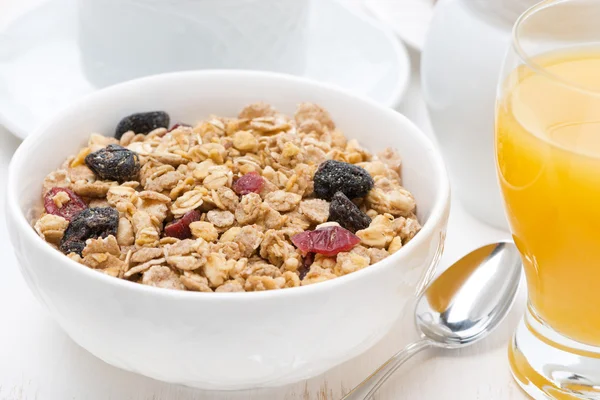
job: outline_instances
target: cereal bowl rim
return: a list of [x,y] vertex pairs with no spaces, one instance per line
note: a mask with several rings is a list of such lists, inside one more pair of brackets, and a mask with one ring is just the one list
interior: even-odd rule
[[[34,251],[41,251],[53,262],[63,263],[73,274],[83,274],[84,279],[92,279],[127,289],[158,296],[193,299],[238,300],[256,300],[271,298],[302,296],[332,289],[381,270],[387,264],[397,264],[430,235],[443,218],[450,201],[450,186],[442,156],[433,143],[413,122],[403,115],[372,100],[358,96],[336,86],[300,77],[279,73],[239,70],[204,70],[178,72],[154,75],[129,81],[94,92],[71,104],[37,129],[23,141],[15,153],[10,163],[8,176],[7,217],[12,218],[16,229],[20,229],[28,240],[37,247]],[[76,110],[87,108],[95,103],[105,103],[109,99],[134,90],[140,86],[160,81],[174,81],[204,79],[218,79],[231,78],[235,76],[251,79],[273,80],[307,86],[315,90],[322,90],[366,104],[371,108],[375,107],[397,120],[399,125],[410,128],[410,133],[429,154],[435,163],[436,181],[431,183],[436,189],[436,197],[429,217],[418,234],[399,251],[368,267],[344,276],[310,285],[278,290],[251,292],[214,292],[210,293],[164,289],[112,277],[85,267],[48,245],[35,231],[20,208],[17,196],[17,177],[35,142],[46,134],[49,129],[61,121],[72,118]]]

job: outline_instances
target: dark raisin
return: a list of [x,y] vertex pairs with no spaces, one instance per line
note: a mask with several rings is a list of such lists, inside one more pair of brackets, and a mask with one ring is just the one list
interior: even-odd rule
[[88,208],[82,211],[73,218],[66,230],[60,244],[60,248],[63,253],[68,254],[74,252],[80,255],[85,247],[85,241],[88,239],[104,238],[110,235],[116,236],[117,232],[119,218],[119,214],[116,209],[109,207],[102,207],[98,208]]
[[354,233],[359,230],[365,229],[371,224],[371,218],[359,209],[359,207],[350,200],[341,192],[337,192],[333,197],[330,203],[329,210],[329,221],[334,221],[339,223],[343,227]]
[[245,195],[251,193],[260,193],[264,187],[264,179],[261,175],[256,172],[250,172],[237,179],[233,184],[233,190],[239,195]]
[[291,239],[295,246],[305,254],[311,252],[322,254],[326,256],[332,256],[336,255],[340,252],[349,251],[360,242],[359,238],[349,231],[339,226],[332,226],[312,231],[307,231],[294,235]]
[[179,239],[186,239],[192,236],[189,226],[192,222],[199,221],[201,216],[200,212],[196,210],[193,210],[186,213],[179,219],[173,221],[166,225],[164,231],[165,236],[178,238]]
[[348,163],[334,160],[328,160],[320,164],[314,176],[314,191],[317,197],[327,200],[330,200],[336,192],[341,191],[350,199],[364,197],[372,189],[374,182],[369,173],[364,169],[358,166]]
[[132,131],[137,134],[146,134],[157,128],[168,128],[170,121],[169,114],[163,111],[153,111],[149,112],[135,113],[121,119],[116,128],[115,134],[115,138],[120,139],[125,132]]
[[[44,205],[46,213],[60,216],[70,221],[81,211],[87,208],[87,204],[76,194],[71,189],[60,187],[54,187],[48,191],[44,197]],[[65,192],[69,197],[69,201],[64,203],[61,207],[55,204],[53,197],[60,192]]]
[[140,170],[140,164],[138,154],[119,145],[110,144],[105,148],[96,151],[86,156],[85,162],[92,171],[102,179],[123,182],[136,179]]
[[301,266],[300,266],[298,270],[299,278],[301,280],[303,280],[306,275],[309,271],[311,266],[314,261],[315,255],[315,253],[307,253],[303,258],[303,262]]

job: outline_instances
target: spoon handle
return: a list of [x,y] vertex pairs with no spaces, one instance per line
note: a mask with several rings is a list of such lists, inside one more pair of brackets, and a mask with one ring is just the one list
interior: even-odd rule
[[410,344],[390,358],[390,359],[376,370],[373,374],[368,377],[348,393],[342,400],[369,400],[385,381],[407,360],[417,353],[431,345],[430,341],[426,339],[421,340]]

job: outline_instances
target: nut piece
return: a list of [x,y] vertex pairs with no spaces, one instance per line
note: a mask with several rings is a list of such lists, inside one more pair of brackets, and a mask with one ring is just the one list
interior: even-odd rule
[[131,262],[136,263],[144,263],[153,259],[159,258],[163,256],[163,250],[159,248],[151,248],[145,247],[139,249],[132,254],[131,258]]
[[393,238],[388,247],[388,251],[391,255],[392,254],[396,252],[401,249],[403,245],[402,242],[401,237],[397,236]]
[[125,269],[126,264],[119,258],[120,254],[120,250],[118,245],[114,236],[111,235],[105,238],[92,239],[86,240],[86,246],[82,252],[83,258],[82,263],[91,268],[99,270],[109,275],[117,277],[122,277]]
[[379,215],[374,218],[368,228],[356,232],[356,236],[360,238],[362,243],[370,247],[385,248],[391,242],[395,235],[393,228],[393,216],[389,214],[385,214],[383,215]]
[[185,239],[165,247],[164,251],[167,263],[172,267],[185,271],[192,271],[202,267],[206,263],[209,250],[207,243],[201,239],[192,240],[190,239]]
[[180,197],[172,204],[171,208],[171,212],[177,217],[179,217],[186,213],[195,209],[201,206],[203,202],[203,196],[205,193],[199,189],[195,189],[187,192]]
[[329,217],[329,204],[327,201],[320,199],[311,199],[309,200],[305,200],[301,202],[299,208],[299,212],[307,217],[312,223],[319,224],[326,222]]
[[219,228],[227,228],[234,224],[234,214],[229,211],[212,210],[207,213],[207,220],[215,226]]
[[169,267],[163,266],[155,265],[143,273],[142,279],[142,283],[146,285],[167,289],[184,290],[184,286],[181,282],[178,275],[172,271]]
[[248,258],[252,256],[261,243],[264,235],[257,227],[256,225],[249,225],[241,228],[240,232],[236,236],[234,240],[239,246],[243,256]]
[[110,206],[112,206],[122,213],[129,213],[133,214],[135,212],[136,208],[135,204],[137,204],[139,199],[137,192],[133,188],[126,186],[110,186],[106,194],[106,198]]
[[96,179],[95,175],[91,169],[85,165],[77,165],[79,166],[68,168],[68,177],[71,182],[85,181],[90,182],[94,181]]
[[251,133],[247,131],[239,131],[234,134],[233,139],[233,146],[238,150],[245,152],[255,151],[258,145],[258,142],[255,136]]
[[160,234],[151,217],[146,211],[138,210],[132,215],[132,223],[135,234],[135,244],[140,247],[147,246],[156,246],[160,238]]
[[158,192],[162,192],[166,190],[170,190],[176,187],[178,183],[186,177],[178,171],[175,171],[173,167],[169,165],[163,165],[153,171],[152,175],[146,179],[144,187],[146,190],[150,190]]
[[231,227],[220,236],[219,242],[230,242],[234,241],[237,235],[241,232],[242,228],[240,227]]
[[62,217],[57,215],[45,214],[36,222],[34,227],[37,233],[45,240],[52,243],[57,244],[59,243],[63,236],[64,232],[69,224],[69,221]]
[[84,257],[90,254],[99,253],[106,253],[118,256],[120,255],[120,249],[115,237],[112,235],[110,235],[105,238],[91,239],[86,240],[86,246],[82,252],[82,254]]
[[331,270],[327,268],[323,268],[319,265],[314,262],[309,271],[306,275],[302,281],[302,285],[307,285],[317,283],[336,278],[337,277]]
[[262,102],[256,102],[258,103],[253,103],[243,108],[240,112],[238,116],[241,119],[252,119],[260,117],[267,117],[276,115],[276,110],[270,105],[266,103]]
[[208,242],[213,242],[217,240],[219,235],[218,231],[212,223],[203,221],[196,221],[189,225],[192,235],[197,238],[201,238]]
[[266,195],[265,202],[271,207],[277,211],[282,212],[286,212],[294,210],[299,204],[302,198],[300,195],[294,193],[290,193],[283,190],[277,190]]
[[216,289],[215,292],[245,292],[244,288],[240,282],[236,280],[228,280],[223,284]]
[[194,291],[205,292],[212,292],[213,290],[209,287],[208,283],[208,279],[196,273],[191,272],[187,271],[184,271],[184,274],[180,276],[180,280],[188,290]]
[[246,281],[244,287],[246,291],[258,291],[271,290],[283,288],[286,282],[285,278],[281,277],[276,278],[272,278],[267,276],[250,276]]
[[227,260],[239,260],[242,258],[242,254],[240,250],[239,245],[234,242],[230,241],[228,242],[224,242],[212,243],[210,246],[210,252],[215,253],[221,253],[225,256]]
[[298,233],[308,229],[311,225],[306,216],[297,211],[295,211],[285,214],[286,218],[285,226],[295,229]]
[[281,229],[286,221],[286,217],[282,215],[267,204],[263,202],[260,206],[259,216],[257,222],[260,225],[267,229]]
[[388,166],[392,170],[400,174],[401,172],[402,159],[401,158],[396,150],[388,147],[381,152],[377,154],[378,158]]
[[260,205],[262,202],[261,196],[255,193],[250,193],[243,196],[235,211],[235,218],[239,224],[244,225],[251,224],[255,222],[258,217],[260,210]]
[[323,127],[329,130],[333,130],[335,126],[328,112],[323,108],[315,104],[311,103],[302,103],[298,105],[294,118],[295,117],[296,122],[300,125],[309,121],[314,121]]
[[92,182],[82,181],[76,181],[72,187],[74,192],[78,195],[84,197],[100,198],[104,198],[111,186],[117,185],[117,182],[105,181],[96,181]]
[[224,255],[219,253],[211,253],[208,257],[206,263],[203,268],[204,274],[207,278],[211,287],[215,288],[223,284],[227,280],[229,276],[229,272],[235,264],[234,260],[227,261]]
[[43,186],[42,195],[45,196],[47,191],[55,187],[62,187],[69,188],[71,185],[68,175],[67,170],[58,169],[60,170],[52,172],[45,177],[43,182]]
[[261,243],[260,254],[261,257],[269,260],[269,262],[278,267],[279,267],[287,260],[293,257],[299,257],[294,247],[286,240],[283,232],[271,229],[266,232]]
[[335,271],[340,275],[344,275],[361,269],[366,267],[370,265],[370,257],[361,255],[354,252],[344,252],[337,255]]
[[366,197],[366,201],[371,208],[381,213],[388,213],[396,217],[401,216],[407,217],[411,215],[415,212],[416,204],[414,198],[410,192],[398,184],[386,178],[377,178],[374,188],[370,191]]
[[400,217],[394,220],[393,224],[393,228],[396,234],[400,236],[404,244],[408,243],[420,230],[421,226],[415,216],[412,216],[408,218]]
[[[384,249],[374,248],[369,248],[367,251],[370,261],[371,264],[374,264],[386,258],[390,253]],[[393,239],[392,242],[393,244]],[[390,245],[391,247],[391,242]]]
[[219,188],[216,190],[211,190],[211,196],[212,200],[219,209],[224,210],[228,210],[234,213],[239,203],[239,199],[235,192],[229,188],[224,186]]

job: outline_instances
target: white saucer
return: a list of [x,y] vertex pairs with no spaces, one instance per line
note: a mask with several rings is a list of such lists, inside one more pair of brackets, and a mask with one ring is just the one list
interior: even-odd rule
[[419,51],[423,49],[428,28],[433,14],[435,0],[364,0],[364,5],[366,9],[376,17],[390,26],[399,37],[409,46]]
[[[59,110],[76,99],[97,89],[85,78],[80,61],[80,53],[76,40],[76,7],[68,0],[51,0],[19,18],[0,31],[0,122],[16,135],[22,138]],[[390,31],[379,26],[376,21],[348,9],[336,0],[319,0],[313,2],[309,43],[309,57],[306,77],[339,85],[360,95],[368,96],[384,105],[394,107],[401,101],[410,76],[410,66],[406,50]]]

